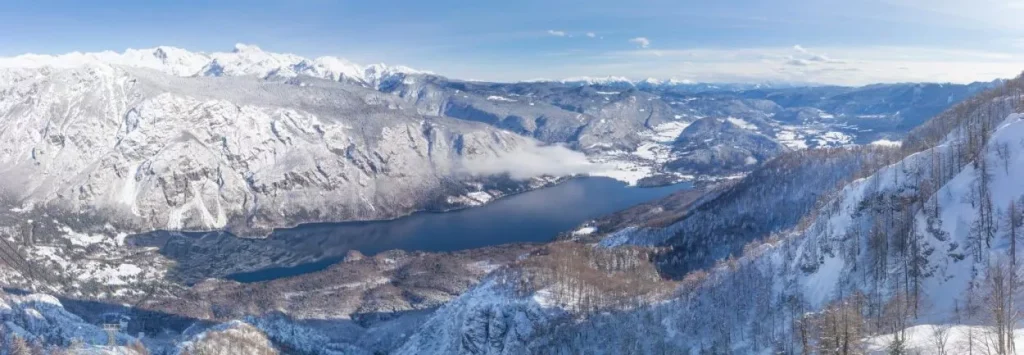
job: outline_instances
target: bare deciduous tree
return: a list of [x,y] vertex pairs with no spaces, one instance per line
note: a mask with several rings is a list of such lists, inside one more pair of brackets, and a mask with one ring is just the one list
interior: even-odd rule
[[1011,265],[1016,265],[1017,242],[1022,236],[1021,234],[1024,227],[1024,197],[1015,201],[1011,201],[1004,213],[1003,220],[1004,226],[1010,247],[1008,253],[1010,257],[1010,261]]
[[949,355],[948,349],[950,334],[950,327],[947,325],[931,325],[930,327],[933,347],[936,355]]
[[1003,355],[1014,353],[1013,330],[1021,319],[1021,313],[1015,303],[1020,280],[1018,267],[999,259],[987,267],[983,285],[984,289],[983,299],[989,318],[989,324],[993,329],[993,344],[996,354]]
[[819,337],[817,342],[819,353],[824,354],[843,355],[858,354],[862,353],[862,340],[865,334],[864,321],[861,312],[862,296],[856,295],[835,302],[818,314]]

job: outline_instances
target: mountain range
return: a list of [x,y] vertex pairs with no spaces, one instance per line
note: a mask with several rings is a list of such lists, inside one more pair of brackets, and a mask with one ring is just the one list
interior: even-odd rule
[[198,53],[172,47],[52,56],[30,55],[0,59],[2,133],[0,154],[3,197],[14,209],[94,215],[127,231],[229,229],[244,235],[258,235],[276,227],[312,222],[392,218],[420,210],[443,210],[477,204],[466,195],[483,193],[493,197],[546,183],[538,178],[583,174],[611,176],[631,183],[656,184],[742,173],[787,150],[896,141],[928,116],[995,83],[963,85],[899,84],[856,88],[711,85],[672,81],[572,80],[558,82],[487,83],[457,80],[400,66],[360,66],[334,56],[308,59],[293,55],[266,52],[255,46],[238,44],[232,52]]
[[[32,347],[74,351],[184,354],[225,352],[311,354],[727,353],[934,352],[939,330],[952,341],[944,352],[1007,345],[1007,323],[993,323],[1017,315],[993,304],[1013,274],[1024,192],[1014,178],[1023,174],[1022,78],[975,84],[885,84],[851,87],[774,84],[714,84],[610,77],[504,83],[465,81],[404,67],[362,66],[334,57],[309,59],[238,44],[232,53],[198,53],[172,47],[52,56],[29,55],[0,59],[0,284],[0,329],[6,350]],[[220,277],[242,266],[272,265],[291,256],[257,240],[276,228],[316,222],[389,219],[412,213],[478,206],[500,197],[556,184],[580,175],[605,176],[644,186],[690,181],[695,188],[584,223],[546,243],[521,243],[442,253],[391,250],[367,256],[351,249],[337,264],[298,275],[245,284]],[[112,314],[133,316],[108,349],[102,324]],[[194,240],[168,237],[200,230]],[[184,263],[194,273],[185,281],[179,270]]]

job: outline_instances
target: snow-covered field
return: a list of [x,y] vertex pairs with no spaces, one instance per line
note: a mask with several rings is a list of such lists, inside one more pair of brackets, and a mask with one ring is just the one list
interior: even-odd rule
[[[655,175],[661,171],[660,166],[679,157],[679,152],[673,152],[673,143],[691,123],[684,121],[675,121],[661,124],[641,134],[644,139],[634,151],[608,151],[590,157],[591,161],[601,167],[590,175],[610,177],[633,185],[643,178]],[[778,125],[774,137],[778,142],[791,149],[799,150],[818,147],[835,147],[853,145],[855,137],[850,134],[825,128],[820,125],[810,126]],[[727,122],[746,130],[761,132],[757,125],[736,117],[726,117]],[[694,179],[694,176],[675,174],[678,180]],[[899,143],[883,140],[872,144],[894,145]],[[747,159],[751,166],[759,161]]]
[[[926,324],[909,327],[900,336],[905,336],[904,349],[911,354],[986,354],[996,354],[996,336],[991,328],[982,326],[953,324]],[[865,351],[869,354],[891,354],[891,347],[896,334],[884,334],[865,339]],[[1014,348],[1011,353],[1017,353],[1024,350],[1024,328],[1016,328],[1014,332]]]
[[451,205],[470,206],[479,206],[487,203],[494,199],[503,195],[503,194],[497,192],[496,190],[494,194],[486,191],[474,191],[461,196],[449,196],[446,201]]
[[656,170],[651,164],[641,161],[622,159],[617,159],[616,155],[592,158],[593,162],[602,168],[591,172],[588,175],[612,178],[626,183],[630,185],[635,185],[642,179],[653,175]]
[[[597,170],[589,175],[607,177],[622,181],[635,186],[640,179],[652,176],[659,171],[659,167],[673,158],[672,144],[679,135],[691,124],[685,121],[675,121],[661,124],[641,134],[644,140],[633,152],[619,151],[613,151],[605,152],[599,155],[590,157],[591,161],[601,167]],[[684,176],[680,175],[676,177],[680,180],[692,179],[692,176]]]
[[855,137],[851,134],[833,130],[829,127],[807,126],[781,125],[775,133],[775,138],[784,145],[792,149],[804,149],[818,147],[836,147],[854,144]]

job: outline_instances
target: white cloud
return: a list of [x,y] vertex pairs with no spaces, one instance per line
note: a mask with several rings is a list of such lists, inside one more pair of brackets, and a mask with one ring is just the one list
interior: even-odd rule
[[642,48],[648,48],[651,42],[648,38],[644,37],[637,37],[629,40],[629,42],[634,43],[638,45]]
[[793,46],[778,47],[661,49],[641,49],[601,53],[585,59],[589,64],[581,65],[577,63],[546,68],[548,76],[601,76],[616,75],[634,78],[659,78],[682,77],[704,82],[751,82],[778,81],[849,85],[863,85],[873,83],[912,82],[953,82],[962,83],[1014,77],[1024,69],[1017,56],[1012,53],[935,48],[879,46],[806,48]]
[[797,66],[806,66],[818,63],[843,63],[843,61],[831,58],[824,54],[815,53],[799,45],[793,45],[793,51],[797,52],[795,56],[791,56],[785,64]]
[[586,36],[590,38],[595,38],[596,36],[597,35],[593,32],[588,32],[587,31]]
[[462,165],[465,172],[476,175],[487,175],[506,174],[515,179],[523,179],[545,175],[562,176],[600,171],[603,167],[598,164],[591,163],[583,153],[575,151],[560,145],[542,145],[532,142],[522,145],[513,151],[502,153],[495,157],[468,159],[463,160]]
[[548,30],[547,33],[552,36],[563,37],[564,37],[568,34],[566,32],[558,30]]

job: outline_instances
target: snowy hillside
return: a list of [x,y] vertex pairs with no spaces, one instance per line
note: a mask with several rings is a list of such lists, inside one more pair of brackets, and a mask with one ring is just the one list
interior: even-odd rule
[[[694,269],[677,281],[657,281],[676,290],[669,296],[641,292],[639,288],[610,292],[606,282],[554,264],[542,272],[522,264],[469,292],[435,314],[405,348],[441,352],[453,350],[482,354],[575,351],[599,354],[632,352],[761,353],[852,353],[909,349],[935,354],[932,329],[950,329],[945,337],[953,339],[943,353],[960,353],[985,348],[991,353],[1005,352],[1012,336],[1010,329],[1021,327],[1015,289],[1016,272],[1008,268],[1020,254],[1016,247],[1024,219],[1024,186],[1017,180],[1024,172],[1024,119],[1014,112],[1020,100],[1016,94],[1000,96],[998,92],[981,96],[936,119],[944,129],[917,132],[944,136],[929,148],[913,153],[831,193],[826,186],[821,203],[790,230],[763,236],[745,246],[738,258],[719,257],[717,265],[705,270]],[[494,328],[516,340],[473,341],[473,346],[451,334],[487,333]],[[644,273],[623,272],[618,261],[603,270],[617,280],[646,280]],[[610,305],[579,309],[578,302],[608,301],[619,300]],[[540,318],[513,316],[529,309],[544,309]],[[643,266],[649,258],[626,259]],[[590,265],[603,265],[595,255]],[[568,287],[572,292],[550,292]],[[545,331],[522,332],[539,328]]]

